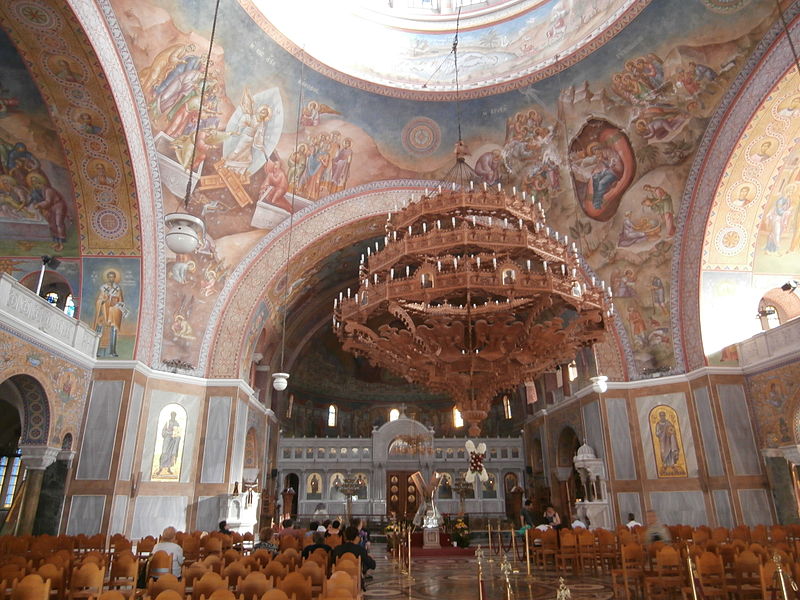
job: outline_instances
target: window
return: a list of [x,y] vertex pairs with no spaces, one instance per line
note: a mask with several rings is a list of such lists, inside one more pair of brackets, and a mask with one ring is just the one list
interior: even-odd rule
[[0,458],[0,487],[2,490],[0,508],[9,509],[11,506],[18,481],[21,461],[19,456],[4,456]]
[[328,414],[327,423],[328,427],[335,427],[337,423],[337,407],[334,405],[330,405],[328,409]]
[[578,370],[577,365],[575,360],[572,360],[568,365],[568,373],[570,382],[574,381],[578,376]]
[[389,417],[389,421],[394,421],[398,419],[400,414],[398,409],[395,408],[390,410]]
[[461,413],[456,406],[453,409],[453,423],[455,428],[459,428],[463,427],[464,423]]
[[504,395],[502,399],[504,415],[505,419],[512,419],[512,414],[510,400],[508,395]]

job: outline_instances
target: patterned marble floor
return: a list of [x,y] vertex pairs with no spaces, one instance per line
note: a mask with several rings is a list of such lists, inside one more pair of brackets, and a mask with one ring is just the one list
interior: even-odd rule
[[[476,600],[480,599],[477,572],[477,561],[473,558],[451,558],[417,559],[412,564],[412,579],[401,573],[396,563],[386,558],[382,546],[376,546],[372,553],[377,563],[373,579],[368,581],[364,600],[394,599],[419,600]],[[521,571],[517,574],[510,574],[508,587],[499,569],[499,562],[488,563],[484,558],[484,600],[555,600],[559,582],[557,574],[551,572],[535,573],[530,581],[526,576],[524,564],[513,566]],[[573,600],[605,600],[613,598],[609,578],[583,577],[565,577],[565,582],[570,591]]]

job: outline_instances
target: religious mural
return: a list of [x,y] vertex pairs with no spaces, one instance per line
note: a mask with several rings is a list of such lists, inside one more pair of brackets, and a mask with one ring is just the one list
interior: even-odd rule
[[[800,97],[797,93],[800,76],[792,68],[776,85],[751,120],[731,154],[713,202],[703,246],[701,307],[704,346],[713,364],[729,364],[735,360],[724,347],[761,331],[761,322],[753,316],[763,295],[772,288],[779,287],[789,279],[800,278],[800,146],[797,139],[800,134]],[[725,301],[736,297],[736,302]]]
[[[64,154],[54,125],[47,111],[47,106],[35,84],[28,74],[22,59],[5,33],[0,32],[0,255],[9,256],[51,254],[74,256],[78,253],[77,215]],[[68,58],[53,56],[52,65],[57,76],[79,78],[79,74],[73,71]],[[90,113],[86,112],[80,116],[76,126],[81,127],[92,122]]]
[[[164,348],[193,363],[216,298],[235,266],[262,237],[294,213],[360,185],[383,180],[441,176],[451,164],[455,125],[448,103],[426,102],[424,93],[409,96],[419,101],[374,96],[339,84],[312,69],[304,69],[301,89],[298,62],[260,30],[253,11],[225,5],[214,53],[197,149],[189,135],[197,117],[208,24],[171,3],[114,0],[113,4],[133,54],[156,134],[168,208],[181,202],[190,167],[197,175],[188,210],[205,218],[208,230],[200,249],[191,256],[173,256],[168,263],[167,315],[174,315],[172,325],[164,328]],[[562,80],[585,83],[558,88],[551,80],[464,104],[465,138],[471,153],[467,160],[485,184],[509,186],[541,203],[550,224],[575,240],[594,271],[610,283],[635,368],[641,373],[675,368],[669,309],[671,290],[670,264],[681,192],[698,139],[723,92],[772,18],[764,5],[745,13],[727,14],[717,36],[715,6],[670,0],[642,7],[650,21],[665,24],[657,40],[639,28],[636,20],[569,71]],[[314,262],[294,273],[291,294],[320,292]],[[776,204],[774,222],[786,217],[785,204]],[[353,270],[353,265],[339,261],[335,267]],[[183,16],[176,21],[166,9]]]
[[655,406],[650,412],[649,419],[658,477],[663,478],[684,477],[688,476],[678,413],[671,407],[666,405]]
[[84,273],[81,293],[82,301],[81,320],[100,334],[100,343],[98,349],[98,358],[133,358],[136,338],[140,291],[140,260],[133,258],[85,258],[83,262]]
[[180,476],[185,433],[187,429],[187,417],[185,409],[178,404],[171,403],[165,406],[160,412],[155,434],[156,438],[151,477],[151,481],[180,481]]

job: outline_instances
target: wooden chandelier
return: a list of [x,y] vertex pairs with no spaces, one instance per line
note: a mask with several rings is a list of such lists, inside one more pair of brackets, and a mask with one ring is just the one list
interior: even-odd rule
[[574,358],[579,348],[599,342],[604,336],[613,310],[610,289],[582,271],[576,245],[547,226],[542,206],[498,189],[473,189],[472,183],[413,199],[395,215],[389,214],[383,248],[377,243],[362,257],[358,291],[342,293],[334,301],[333,328],[345,349],[430,390],[450,394],[475,437],[494,397]]

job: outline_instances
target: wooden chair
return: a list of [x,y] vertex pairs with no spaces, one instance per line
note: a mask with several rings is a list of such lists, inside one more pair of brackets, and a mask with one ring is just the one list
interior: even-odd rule
[[326,537],[325,542],[332,550],[342,544],[342,538],[341,534],[335,534]]
[[156,539],[152,536],[147,536],[147,537],[140,539],[136,546],[136,553],[138,558],[142,559],[146,558],[151,554],[152,550],[156,543]]
[[193,536],[184,536],[181,541],[181,545],[184,555],[184,565],[189,566],[194,562],[200,560],[201,550],[200,539]]
[[332,568],[333,572],[339,571],[343,571],[347,573],[352,577],[359,579],[362,573],[361,568],[360,560],[356,559],[355,561],[350,558],[340,558]]
[[311,578],[296,571],[289,574],[279,582],[277,587],[285,592],[289,597],[294,596],[295,600],[312,600],[312,587]]
[[160,575],[157,579],[149,580],[147,587],[147,594],[152,597],[156,597],[162,592],[166,590],[172,590],[178,593],[182,596],[185,594],[185,583],[170,573]]
[[201,564],[205,565],[209,571],[217,572],[217,574],[221,574],[222,569],[224,565],[223,561],[220,555],[216,554],[210,554],[202,559]]
[[223,551],[223,543],[221,539],[215,536],[208,535],[205,539],[203,546],[203,553],[204,557],[210,555],[215,554],[221,556]]
[[68,600],[73,600],[76,598],[88,598],[94,596],[99,596],[102,592],[104,582],[105,568],[98,567],[95,563],[90,562],[74,569],[70,577],[69,586]]
[[273,587],[271,580],[269,580],[263,572],[250,572],[244,579],[240,580],[236,592],[245,600],[257,600],[266,592]]
[[711,535],[711,539],[715,542],[719,544],[725,543],[729,541],[729,533],[727,528],[723,527],[717,527],[712,530]]
[[16,583],[13,587],[10,596],[10,600],[50,600],[50,580],[45,580],[38,574],[34,573],[26,576]]
[[107,588],[110,590],[118,590],[126,599],[130,600],[135,596],[139,569],[139,561],[132,555],[128,554],[124,554],[112,562]]
[[269,551],[264,548],[259,548],[254,551],[251,557],[257,559],[262,569],[272,560],[272,555]]
[[353,596],[352,592],[346,589],[342,588],[335,588],[328,591],[328,593],[320,597],[320,600],[357,600],[357,596]]
[[672,598],[680,595],[684,580],[680,553],[671,546],[663,545],[656,555],[653,574],[645,577],[645,597],[652,600],[664,598]]
[[204,595],[200,595],[200,600],[238,600],[232,591],[225,589],[226,590],[219,589],[221,590],[216,590],[206,599]]
[[165,574],[171,574],[173,560],[170,554],[162,550],[160,550],[151,556],[147,564],[147,578],[157,578]]
[[309,557],[301,566],[298,572],[305,576],[309,577],[311,581],[312,594],[318,595],[322,592],[324,580],[326,576],[325,567],[313,560]]
[[279,538],[279,549],[281,552],[287,549],[291,548],[296,550],[300,550],[300,541],[293,535],[285,535]]
[[288,570],[284,564],[276,560],[273,560],[266,565],[262,570],[265,576],[273,580],[273,584],[277,584],[277,579],[285,577],[288,573]]
[[323,586],[323,595],[330,595],[330,591],[338,588],[346,590],[350,593],[352,597],[357,598],[360,593],[360,585],[357,579],[352,577],[347,573],[343,571],[334,571],[329,578],[324,581]]
[[228,580],[213,571],[209,571],[199,579],[195,580],[192,590],[192,600],[199,600],[200,596],[203,595],[207,598],[210,597],[213,592],[219,589],[228,589]]
[[236,587],[241,579],[244,579],[249,573],[251,570],[239,561],[234,561],[223,568],[221,575],[228,579],[230,587]]
[[696,559],[696,570],[703,594],[705,599],[718,598],[723,600],[727,600],[729,596],[725,570],[720,556],[709,552],[704,552]]
[[196,562],[187,567],[184,565],[182,572],[183,576],[182,578],[185,584],[187,593],[191,593],[195,582],[208,572],[213,572],[207,565],[201,562]]
[[589,571],[593,574],[601,569],[601,567],[594,534],[588,530],[582,529],[577,532],[577,539],[579,566],[583,575]]
[[290,600],[290,599],[283,590],[275,588],[270,590],[264,594],[261,598],[261,600]]
[[642,590],[644,586],[644,565],[645,557],[644,550],[641,545],[633,543],[622,546],[621,550],[620,567],[612,570],[612,586],[615,597],[619,597],[620,590],[623,589],[626,600],[630,600],[631,596],[631,589],[638,592]]
[[65,583],[66,581],[64,568],[50,563],[44,563],[35,571],[45,580],[50,580],[50,595],[57,600],[63,600],[65,592]]
[[558,551],[558,535],[557,530],[551,529],[542,533],[541,544],[536,554],[538,566],[544,569],[547,568],[547,564],[552,560],[553,569],[555,569],[557,565],[556,560],[556,555]]
[[126,596],[118,590],[107,590],[100,595],[96,600],[126,600]]
[[234,562],[241,560],[242,556],[240,552],[232,548],[231,548],[224,551],[223,555],[223,560],[226,566]]
[[239,561],[248,568],[250,572],[256,571],[260,571],[261,565],[260,561],[252,555],[249,555],[244,557]]
[[729,571],[732,575],[736,588],[736,597],[740,600],[750,600],[748,599],[760,600],[761,596],[760,577],[760,567],[762,562],[757,555],[749,551],[743,551],[735,557]]
[[618,554],[617,541],[613,532],[604,529],[600,529],[595,531],[598,558],[602,572],[608,574],[618,565]]
[[174,590],[164,590],[154,599],[149,596],[145,596],[145,600],[186,600],[184,596]]
[[560,546],[556,553],[556,563],[559,570],[565,569],[567,562],[571,563],[573,574],[577,574],[578,570],[579,556],[576,536],[571,530],[561,530],[560,541]]

